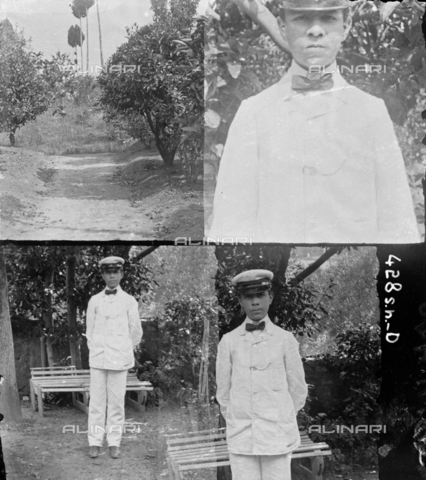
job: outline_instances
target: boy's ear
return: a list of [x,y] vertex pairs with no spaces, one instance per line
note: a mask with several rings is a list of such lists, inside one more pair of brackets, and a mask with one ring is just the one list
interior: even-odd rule
[[277,22],[281,35],[283,43],[284,50],[288,52],[290,52],[290,50],[288,44],[286,33],[285,23],[283,19],[279,16],[277,18]]

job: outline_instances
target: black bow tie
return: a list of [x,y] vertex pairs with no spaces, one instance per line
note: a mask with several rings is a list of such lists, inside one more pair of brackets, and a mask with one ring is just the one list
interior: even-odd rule
[[113,289],[115,290],[105,290],[105,294],[108,295],[115,295],[117,293],[117,289]]
[[332,73],[327,73],[322,75],[318,72],[312,72],[308,73],[306,77],[298,75],[293,75],[292,80],[292,89],[296,91],[325,90],[329,90],[333,88],[334,84]]
[[264,330],[265,326],[265,321],[262,321],[257,324],[251,323],[246,323],[246,331],[250,331],[249,332],[256,330]]

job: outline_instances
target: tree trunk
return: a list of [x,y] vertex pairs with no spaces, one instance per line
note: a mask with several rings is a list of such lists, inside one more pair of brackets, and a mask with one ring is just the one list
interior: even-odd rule
[[41,361],[41,367],[46,369],[47,365],[46,351],[45,344],[45,339],[46,338],[42,337],[40,339],[40,343]]
[[80,41],[81,59],[81,72],[83,72],[84,65],[83,50],[83,41],[82,24],[81,17],[79,17],[80,25]]
[[8,292],[8,288],[4,255],[2,249],[0,249],[0,375],[4,377],[3,383],[0,387],[0,411],[4,416],[7,423],[22,422],[22,415],[17,387],[15,363],[13,337],[9,311]]
[[102,70],[104,66],[103,57],[102,37],[101,30],[100,15],[99,8],[99,0],[97,0],[96,5],[97,3],[97,12],[98,22],[99,36],[100,52],[101,64]]
[[156,137],[156,145],[162,158],[164,163],[165,163],[166,167],[171,167],[173,163],[175,156],[177,148],[174,148],[170,150],[164,147],[160,139]]
[[71,364],[76,366],[77,369],[81,369],[81,361],[80,350],[78,341],[79,337],[77,329],[77,307],[75,297],[75,280],[76,260],[75,251],[76,247],[69,247],[69,253],[67,257],[66,283],[67,295],[67,315],[70,337],[70,344]]
[[[164,146],[160,136],[162,129],[157,123],[155,124],[148,111],[144,111],[143,114],[147,121],[149,127],[155,138],[155,142],[158,150],[167,168],[172,165],[177,149],[177,147],[170,149]],[[140,141],[143,141],[142,137]]]
[[52,296],[50,292],[50,288],[52,287],[54,272],[54,267],[52,266],[46,270],[44,280],[45,295],[44,302],[43,318],[45,327],[47,331],[46,341],[46,345],[48,364],[49,368],[54,366],[53,343],[53,331],[54,327],[53,323],[52,304]]
[[15,134],[16,130],[16,128],[12,128],[9,134],[10,145],[13,146],[15,146],[16,142]]
[[88,10],[86,6],[86,66],[87,74],[89,74],[89,38],[88,19]]

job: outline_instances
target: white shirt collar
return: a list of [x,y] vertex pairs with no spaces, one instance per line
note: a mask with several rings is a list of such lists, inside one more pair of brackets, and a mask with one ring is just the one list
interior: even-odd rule
[[[293,60],[288,72],[290,75],[294,75],[307,76],[308,72],[310,71],[302,67]],[[318,66],[317,68],[313,69],[312,67],[311,72],[319,72],[322,74],[328,73],[332,73],[334,74],[338,72],[337,63],[335,60],[332,64],[327,67],[322,67]]]

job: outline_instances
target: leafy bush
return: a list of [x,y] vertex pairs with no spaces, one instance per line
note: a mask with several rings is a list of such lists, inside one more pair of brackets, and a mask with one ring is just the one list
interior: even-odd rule
[[139,370],[140,374],[150,380],[158,389],[157,394],[161,398],[169,400],[177,400],[183,403],[194,403],[198,396],[200,373],[203,357],[202,347],[205,321],[209,322],[209,376],[208,380],[209,386],[208,403],[215,394],[215,384],[214,369],[217,341],[217,328],[216,313],[210,301],[196,297],[190,297],[185,295],[176,300],[167,301],[164,314],[156,318],[158,329],[161,334],[161,344],[155,364],[145,362]]
[[[380,383],[378,376],[381,355],[380,346],[380,329],[378,324],[372,325],[362,320],[357,326],[336,335],[336,351],[332,353],[315,357],[314,364],[313,381],[324,377],[324,371],[336,374],[340,377],[337,382],[330,382],[327,389],[327,385],[322,385],[320,390],[317,385],[314,390],[314,396],[310,396],[308,404],[305,408],[306,413],[301,420],[305,427],[312,425],[322,425],[328,432],[336,430],[336,426],[381,425],[382,421],[380,409],[376,401],[379,395]],[[376,442],[379,437],[378,433],[355,433],[345,430],[343,432],[329,433],[311,433],[312,440],[326,442],[332,447],[334,455],[331,467],[334,473],[342,473],[347,466],[359,465],[368,466],[377,465],[377,449]],[[314,373],[319,370],[323,370],[318,375]]]

